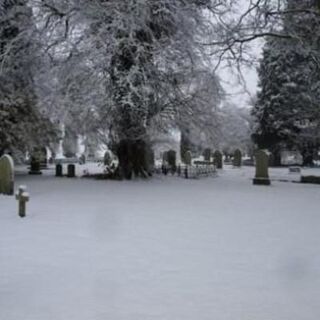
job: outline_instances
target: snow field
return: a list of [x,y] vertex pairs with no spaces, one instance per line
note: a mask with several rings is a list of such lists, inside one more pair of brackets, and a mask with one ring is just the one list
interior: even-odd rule
[[255,319],[264,320],[317,320],[320,315],[320,237],[319,186],[274,182],[271,187],[252,185],[253,168],[227,169],[216,178],[192,180],[170,177],[156,177],[149,181],[116,182],[81,179],[53,178],[48,171],[43,177],[33,177],[21,174],[17,176],[17,184],[26,184],[32,197],[27,206],[27,218],[21,220],[17,214],[17,204],[13,197],[0,197],[0,319],[7,320],[130,320],[158,319],[165,320],[213,320]]

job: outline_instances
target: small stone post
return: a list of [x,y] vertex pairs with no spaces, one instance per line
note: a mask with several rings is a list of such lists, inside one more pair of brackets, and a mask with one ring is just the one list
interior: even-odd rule
[[29,193],[26,192],[26,186],[21,186],[20,185],[19,190],[16,194],[16,200],[20,201],[19,202],[19,211],[18,213],[21,218],[25,217],[26,215],[26,202],[28,202],[30,198]]
[[72,178],[76,177],[75,176],[75,165],[73,164],[69,164],[67,167],[67,177]]
[[55,176],[58,177],[63,177],[63,168],[62,163],[61,165],[60,163],[56,165],[56,171]]

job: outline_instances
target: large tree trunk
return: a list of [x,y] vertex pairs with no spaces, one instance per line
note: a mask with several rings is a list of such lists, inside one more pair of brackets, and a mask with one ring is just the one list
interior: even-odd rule
[[121,178],[130,179],[134,177],[139,177],[146,178],[152,175],[152,151],[150,147],[149,143],[143,140],[132,140],[126,139],[120,141],[116,149],[116,153],[118,157],[119,163],[117,173],[118,177]]

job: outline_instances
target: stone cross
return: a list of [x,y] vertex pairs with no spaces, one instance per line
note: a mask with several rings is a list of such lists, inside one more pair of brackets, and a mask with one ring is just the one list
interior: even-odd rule
[[3,155],[0,159],[0,194],[11,195],[15,194],[14,193],[14,163],[12,157],[9,155]]
[[255,177],[253,180],[253,184],[258,185],[270,185],[271,183],[269,178],[268,171],[269,158],[267,153],[263,150],[258,150],[255,155],[256,163],[256,172]]
[[16,194],[16,198],[19,202],[19,213],[18,213],[21,218],[25,217],[26,215],[26,202],[28,202],[30,198],[29,193],[26,192],[26,186],[21,186],[20,185],[19,190]]

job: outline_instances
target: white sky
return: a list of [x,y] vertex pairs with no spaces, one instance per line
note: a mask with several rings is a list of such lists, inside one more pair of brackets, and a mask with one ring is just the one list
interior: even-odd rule
[[[229,70],[223,69],[221,68],[218,72],[218,74],[221,78],[223,83],[222,84],[228,96],[228,100],[236,106],[241,107],[248,107],[248,100],[250,99],[250,95],[253,96],[256,94],[257,89],[258,75],[257,77],[256,66],[251,68],[243,68],[242,73],[245,81],[245,85],[240,85],[239,83],[238,74],[236,70],[232,72]],[[260,57],[263,44],[264,43],[260,40],[252,43],[252,53],[257,59]],[[248,9],[249,4],[249,0],[239,0],[239,6],[240,10],[244,10]]]

